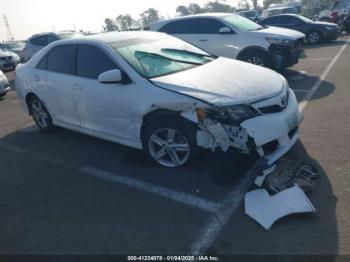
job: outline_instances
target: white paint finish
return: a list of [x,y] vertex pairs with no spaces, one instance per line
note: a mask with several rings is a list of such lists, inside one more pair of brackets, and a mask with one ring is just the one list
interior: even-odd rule
[[303,112],[309,102],[317,91],[319,89],[331,70],[334,66],[350,42],[350,38],[347,39],[349,40],[347,40],[339,51],[338,53],[332,60],[322,74],[318,80],[313,86],[304,98],[302,102],[299,105],[299,111],[302,112]]
[[[289,99],[287,108],[282,111],[278,113],[265,115],[244,121],[241,126],[246,129],[249,135],[254,138],[254,140],[257,146],[261,146],[267,143],[285,136],[298,124],[299,124],[300,118],[298,110],[298,104],[295,96],[292,90],[289,88]],[[260,130],[264,130],[264,132],[260,132]]]
[[[239,61],[221,57],[216,60],[202,66],[175,74],[159,77],[152,80],[155,84],[167,89],[197,98],[219,106],[248,103],[273,97],[281,93],[285,83],[281,75],[271,70],[262,67]],[[249,81],[247,78],[249,75]]]
[[146,192],[152,193],[171,200],[199,209],[210,212],[216,212],[222,208],[220,204],[195,196],[187,194],[170,189],[159,186],[128,177],[124,176],[121,176],[90,167],[83,167],[78,170],[83,173],[109,181],[129,186],[130,187],[135,188],[141,191]]
[[311,212],[315,212],[316,210],[308,198],[299,186],[295,185],[294,187],[287,189],[276,194],[271,197],[265,189],[261,189],[255,190],[250,192],[245,195],[245,213],[254,219],[263,227],[267,230],[271,228],[275,221],[281,218],[291,214],[304,213]]

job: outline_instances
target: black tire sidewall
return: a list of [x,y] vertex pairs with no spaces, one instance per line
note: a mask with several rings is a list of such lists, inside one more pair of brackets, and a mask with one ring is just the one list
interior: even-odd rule
[[190,163],[195,159],[198,154],[198,148],[196,144],[196,129],[192,127],[185,125],[184,120],[179,117],[173,117],[165,118],[160,118],[155,119],[147,124],[143,131],[141,136],[143,147],[143,149],[152,160],[159,165],[163,166],[156,162],[151,155],[149,151],[148,143],[150,138],[155,131],[160,129],[167,128],[171,128],[176,130],[186,137],[190,146],[190,155],[188,159],[184,164],[178,167],[186,165]]
[[[308,43],[311,44],[317,44],[321,42],[322,40],[321,33],[317,31],[311,31],[307,34],[306,38]],[[319,40],[316,42],[310,42],[309,39],[310,34],[311,34],[313,33],[317,33],[319,37]]]
[[247,62],[248,59],[252,57],[258,57],[262,59],[264,63],[264,67],[269,68],[273,67],[272,66],[272,62],[269,56],[266,54],[260,51],[256,51],[252,50],[254,51],[250,51],[243,55],[241,59],[242,61]]
[[42,102],[38,97],[34,96],[30,99],[30,105],[31,113],[32,111],[33,112],[32,105],[35,100],[36,102],[36,100],[40,102],[43,109],[48,116],[49,120],[48,122],[49,122],[47,127],[42,127],[37,121],[33,114],[33,113],[32,114],[32,116],[36,124],[39,128],[41,130],[45,132],[47,132],[53,130],[54,126],[52,123],[52,118],[43,102]]

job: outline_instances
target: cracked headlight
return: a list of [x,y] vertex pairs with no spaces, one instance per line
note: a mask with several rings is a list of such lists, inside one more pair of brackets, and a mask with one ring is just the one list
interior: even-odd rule
[[239,124],[245,120],[255,117],[260,115],[260,113],[252,107],[244,104],[245,105],[237,105],[221,107],[212,108],[212,109],[197,108],[196,113],[197,111],[197,117],[199,121],[203,120],[204,118],[208,118],[215,121],[225,124],[234,125]]
[[270,44],[287,45],[292,45],[294,41],[286,38],[280,38],[266,37],[266,39]]

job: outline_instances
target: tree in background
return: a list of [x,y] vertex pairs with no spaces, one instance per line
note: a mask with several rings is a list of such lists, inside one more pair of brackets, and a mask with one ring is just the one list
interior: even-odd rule
[[238,9],[241,10],[249,10],[250,8],[250,6],[247,0],[240,0],[237,5],[238,5]]
[[258,0],[252,0],[253,7],[256,11],[259,7],[258,4]]
[[195,14],[204,13],[205,11],[205,10],[201,8],[198,4],[194,3],[190,3],[188,9],[190,13],[191,14]]
[[189,7],[183,6],[185,5],[181,5],[176,8],[176,13],[180,16],[184,16],[189,15],[191,14],[188,8]]
[[144,11],[144,12],[140,14],[141,18],[142,26],[145,27],[152,23],[157,21],[161,19],[157,10],[153,8],[150,8]]
[[128,30],[135,24],[135,20],[128,14],[124,15],[119,15],[116,19],[116,23],[119,29],[119,30],[124,31]]
[[230,13],[235,11],[235,7],[233,7],[230,5],[226,4],[226,1],[224,0],[217,0],[213,1],[209,1],[206,5],[205,3],[205,8],[204,8],[206,12],[225,12]]
[[104,22],[105,22],[105,25],[103,27],[103,31],[106,32],[112,31],[116,31],[118,30],[118,26],[117,26],[115,21],[113,19],[107,18],[106,18]]

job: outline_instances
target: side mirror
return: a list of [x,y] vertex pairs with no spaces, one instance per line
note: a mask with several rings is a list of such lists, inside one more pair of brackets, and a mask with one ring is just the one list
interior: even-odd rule
[[230,28],[226,27],[223,27],[219,29],[219,33],[222,34],[228,34],[232,33],[232,30]]
[[123,80],[123,76],[121,71],[117,69],[112,70],[108,71],[107,71],[99,75],[98,80],[100,83],[108,84],[115,83],[121,83]]

